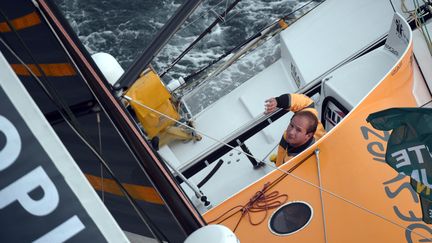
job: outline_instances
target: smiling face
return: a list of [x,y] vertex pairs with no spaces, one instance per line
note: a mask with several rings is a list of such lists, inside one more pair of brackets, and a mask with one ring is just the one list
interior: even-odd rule
[[286,140],[290,145],[294,147],[298,147],[304,144],[313,136],[313,132],[307,132],[309,127],[311,126],[311,123],[307,117],[297,115],[292,118],[290,124],[289,124],[287,129]]

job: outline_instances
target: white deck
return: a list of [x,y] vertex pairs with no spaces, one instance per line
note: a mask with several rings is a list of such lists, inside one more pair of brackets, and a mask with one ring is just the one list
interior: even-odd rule
[[292,61],[302,82],[301,86],[317,78],[325,72],[377,40],[388,32],[393,15],[393,10],[388,0],[335,0],[331,1],[327,0],[315,9],[316,14],[309,14],[282,32],[281,36],[284,44],[281,48],[282,52],[282,56],[288,56],[286,65],[290,66]]
[[361,100],[384,76],[392,67],[398,59],[394,55],[387,51],[382,47],[381,47],[339,68],[329,75],[330,79],[325,82],[323,96],[327,97],[329,96],[334,98],[340,102],[344,107],[350,110],[356,106]]
[[[294,92],[296,88],[289,80],[287,72],[279,60],[220,100],[199,114],[196,118],[196,128],[205,134],[200,142],[176,142],[159,149],[162,156],[179,169],[185,168],[204,152],[217,146],[219,142],[213,140],[206,136],[223,141],[235,131],[246,125],[251,121],[263,115],[264,107],[264,102],[267,98],[290,92]],[[246,156],[236,151],[231,151],[221,158],[225,162],[211,180],[200,189],[207,196],[212,205],[216,205],[227,198],[271,171],[271,167],[263,167],[255,170]],[[264,159],[267,154],[275,148],[279,142],[281,134],[289,122],[290,114],[279,119],[245,142],[252,154],[260,159]],[[191,181],[197,184],[209,173],[216,163],[213,163],[192,177]],[[194,200],[200,211],[206,210],[195,196],[191,189],[183,183],[182,186],[187,193]]]
[[[220,100],[199,114],[196,118],[195,122],[197,130],[203,133],[203,139],[198,142],[176,142],[171,144],[167,147],[161,148],[161,152],[167,159],[172,158],[171,163],[180,169],[185,167],[199,157],[203,152],[209,150],[220,143],[209,138],[210,137],[222,141],[229,137],[236,130],[248,124],[252,121],[263,115],[264,107],[264,102],[267,98],[279,95],[283,93],[293,92],[297,89],[288,81],[289,77],[285,69],[282,65],[282,61],[279,60]],[[258,154],[262,156],[279,142],[281,133],[288,123],[287,118],[280,119],[274,124],[260,133],[262,145]],[[175,155],[175,160],[172,155]]]
[[[389,1],[363,0],[327,0],[314,10],[314,14],[310,13],[281,33],[281,59],[269,67],[199,114],[195,121],[196,129],[206,135],[219,141],[223,141],[237,130],[245,126],[262,115],[264,102],[267,98],[290,92],[294,92],[299,88],[294,80],[296,71],[300,78],[300,86],[322,75],[336,65],[386,34],[389,29],[393,14],[393,10]],[[217,146],[219,142],[204,136],[200,142],[177,142],[161,149],[161,154],[180,170],[187,167],[203,154]],[[261,139],[255,138],[257,144],[250,142],[252,152],[262,157],[278,142],[281,132],[285,128],[289,118],[285,117],[274,125],[261,132]]]

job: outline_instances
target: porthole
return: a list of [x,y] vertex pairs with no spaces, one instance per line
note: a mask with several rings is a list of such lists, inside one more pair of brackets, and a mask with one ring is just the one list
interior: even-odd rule
[[269,229],[273,234],[281,236],[285,236],[293,234],[299,231],[307,226],[311,220],[313,216],[313,209],[308,203],[300,201],[294,201],[283,205],[276,210],[272,215],[269,220]]

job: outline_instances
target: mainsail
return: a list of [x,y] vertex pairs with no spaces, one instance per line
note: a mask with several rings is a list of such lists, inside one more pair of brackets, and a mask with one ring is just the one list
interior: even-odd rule
[[2,75],[0,82],[0,100],[2,107],[0,114],[0,132],[1,138],[0,159],[0,217],[3,223],[0,232],[0,239],[9,242],[62,242],[67,240],[80,241],[91,239],[96,242],[112,241],[119,242],[127,242],[127,239],[81,172],[21,83],[1,53],[0,56],[0,71]]
[[[164,163],[153,163],[159,159],[119,104],[108,83],[74,33],[53,4],[48,1],[36,1],[20,0],[20,1],[0,3],[0,49],[15,72],[65,146],[86,176],[88,180],[97,191],[115,219],[123,230],[171,242],[182,242],[187,235],[204,223],[175,183]],[[116,174],[108,173],[107,168],[112,169]],[[125,189],[131,198],[124,196]],[[101,166],[100,161],[106,164],[106,167]],[[163,190],[163,196],[157,192]],[[153,185],[157,185],[157,191]]]

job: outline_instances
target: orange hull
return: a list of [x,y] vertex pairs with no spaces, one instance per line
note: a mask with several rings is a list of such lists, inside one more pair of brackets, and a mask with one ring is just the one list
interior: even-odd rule
[[[247,214],[243,217],[238,213],[224,220],[218,220],[213,222],[223,224],[233,230],[238,222],[235,232],[241,242],[327,242],[354,242],[416,242],[425,237],[430,238],[432,234],[432,227],[422,223],[420,207],[417,196],[409,186],[409,178],[400,176],[384,162],[386,142],[383,132],[375,130],[366,122],[366,117],[371,113],[392,107],[415,107],[416,103],[412,93],[413,81],[412,52],[412,43],[410,43],[408,50],[393,69],[365,99],[336,127],[306,151],[280,167],[283,171],[288,171],[303,160],[307,159],[289,175],[272,187],[267,193],[277,191],[288,195],[288,201],[305,201],[313,207],[313,218],[307,226],[296,233],[286,236],[275,235],[269,230],[268,219],[276,209],[269,210],[266,216],[264,212],[251,214],[252,222],[256,222],[265,217],[262,223],[255,226],[250,223]],[[245,205],[256,192],[262,189],[265,183],[274,181],[284,173],[276,170],[206,213],[204,217],[209,223],[232,208],[241,205]],[[314,151],[319,148],[320,170],[323,190],[321,203],[317,162]]]

